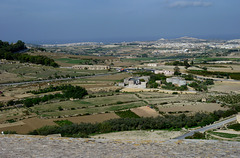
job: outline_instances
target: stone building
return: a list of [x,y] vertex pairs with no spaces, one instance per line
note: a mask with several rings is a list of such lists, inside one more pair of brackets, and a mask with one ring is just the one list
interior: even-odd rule
[[185,79],[184,79],[180,77],[170,77],[172,78],[167,78],[166,81],[167,83],[171,83],[178,86],[182,86],[187,84]]
[[143,76],[141,77],[131,77],[124,79],[124,82],[122,83],[117,84],[122,87],[137,88],[146,88],[148,82],[150,78],[149,76]]
[[154,73],[157,74],[164,74],[166,76],[170,76],[174,75],[174,72],[173,71],[165,70],[155,70]]

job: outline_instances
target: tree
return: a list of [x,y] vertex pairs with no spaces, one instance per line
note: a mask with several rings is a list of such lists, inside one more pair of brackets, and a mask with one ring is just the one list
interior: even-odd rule
[[190,66],[188,62],[188,59],[184,60],[184,65],[187,70]]
[[192,60],[191,62],[191,66],[193,66],[194,65],[194,61]]
[[174,75],[180,75],[181,73],[180,74],[180,69],[177,65],[174,69]]

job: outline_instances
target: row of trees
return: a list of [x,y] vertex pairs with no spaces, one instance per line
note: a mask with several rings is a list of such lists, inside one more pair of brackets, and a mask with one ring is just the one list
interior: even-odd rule
[[197,91],[207,91],[208,89],[208,87],[206,86],[210,85],[214,85],[214,81],[212,79],[208,79],[204,81],[199,81],[195,80],[195,81],[189,84],[189,86],[193,88]]
[[169,65],[180,66],[185,66],[186,69],[192,65],[194,64],[192,60],[191,65],[189,64],[188,59],[184,60],[183,62],[179,61],[170,62],[165,64],[165,65]]
[[20,40],[18,41],[14,44],[13,43],[11,44],[7,43],[9,42],[4,42],[0,40],[0,51],[5,52],[3,51],[8,52],[9,52],[13,53],[21,51],[25,49],[27,49],[25,45],[25,43]]
[[42,89],[31,91],[27,91],[27,93],[39,94],[44,93],[52,92],[56,91],[60,91],[65,90],[69,88],[69,86],[72,86],[70,85],[65,85],[55,86],[51,85],[50,87]]
[[212,123],[218,120],[222,117],[226,117],[236,113],[240,110],[238,107],[238,111],[231,109],[224,111],[219,110],[209,114],[203,113],[197,113],[192,116],[188,116],[184,114],[178,115],[167,115],[163,117],[149,118],[126,118],[114,119],[99,123],[92,124],[88,123],[84,123],[76,124],[61,126],[62,127],[56,126],[46,126],[42,128],[33,131],[28,134],[34,135],[43,135],[56,134],[60,133],[62,136],[81,137],[87,137],[92,134],[99,133],[103,133],[119,131],[139,130],[158,129],[169,129],[173,128],[176,129],[184,127],[186,128],[190,127],[199,126],[204,126]]
[[27,62],[44,65],[48,66],[59,67],[59,66],[54,60],[49,58],[45,56],[39,56],[41,55],[35,56],[33,56],[28,54],[22,53],[17,53],[26,49],[25,43],[19,40],[17,43],[13,44],[9,44],[8,42],[4,42],[0,40],[0,59],[15,60],[22,62]]

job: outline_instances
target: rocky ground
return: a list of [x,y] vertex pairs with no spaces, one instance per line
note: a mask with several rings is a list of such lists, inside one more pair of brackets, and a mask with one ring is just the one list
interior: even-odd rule
[[235,142],[200,140],[174,140],[174,139],[165,141],[157,140],[143,140],[139,140],[131,141],[99,139],[84,139],[53,137],[32,136],[14,135],[0,135],[0,157],[5,158],[20,158],[35,157],[39,158],[60,157],[66,157],[70,158],[77,157],[99,157],[101,158],[112,157],[116,158],[121,157],[144,157],[142,158],[151,157],[185,157],[239,157],[240,153],[240,142]]

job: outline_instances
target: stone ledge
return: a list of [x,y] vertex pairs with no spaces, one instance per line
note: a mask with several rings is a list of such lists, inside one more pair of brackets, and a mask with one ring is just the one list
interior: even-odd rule
[[0,157],[5,157],[9,158],[14,157],[22,158],[31,157],[42,157],[46,158],[51,157],[70,157],[68,158],[77,157],[112,157],[116,158],[121,157],[235,157],[239,157],[240,153],[240,142],[214,141],[216,140],[170,140],[166,141],[156,140],[131,140],[127,141],[121,140],[93,139],[72,138],[56,137],[34,136],[22,135],[0,135]]

